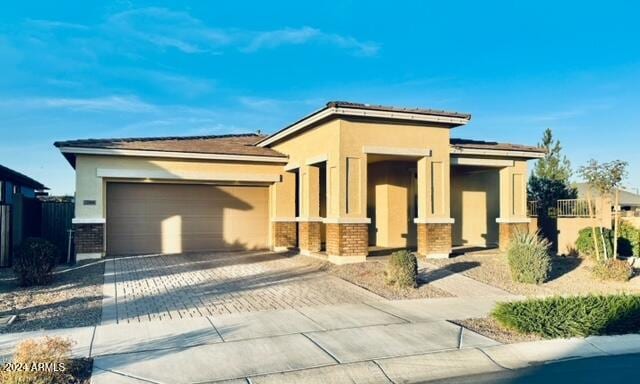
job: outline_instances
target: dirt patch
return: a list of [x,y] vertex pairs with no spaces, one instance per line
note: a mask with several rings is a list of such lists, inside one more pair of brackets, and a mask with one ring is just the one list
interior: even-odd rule
[[[593,261],[569,256],[556,256],[552,258],[552,272],[548,281],[540,285],[525,284],[512,281],[505,254],[495,253],[483,253],[462,255],[447,259],[435,260],[429,260],[430,264],[445,268],[452,271],[461,273],[471,278],[515,294],[530,296],[545,295],[554,295],[600,293],[605,294],[626,292],[631,293],[640,293],[640,276],[636,276],[628,282],[603,282],[593,277],[591,272]],[[461,268],[472,263],[476,266],[472,268]]]
[[534,334],[521,334],[513,330],[507,328],[498,323],[495,319],[489,318],[474,318],[470,319],[451,321],[454,323],[477,333],[497,341],[505,344],[541,340],[544,338]]
[[19,287],[13,277],[11,269],[0,269],[0,316],[17,315],[16,319],[12,324],[5,327],[0,327],[0,333],[28,331],[43,329],[64,328],[97,325],[100,321],[103,290],[104,263],[92,261],[79,264],[73,267],[60,267],[56,269],[52,284],[46,286],[28,287]]
[[335,265],[330,263],[308,258],[306,258],[306,263],[315,263],[322,264],[322,269],[328,273],[359,286],[385,298],[390,299],[407,299],[430,298],[453,297],[451,294],[426,283],[422,283],[416,288],[397,288],[386,285],[384,281],[386,265],[387,261],[369,261],[362,263],[358,263],[342,265]]

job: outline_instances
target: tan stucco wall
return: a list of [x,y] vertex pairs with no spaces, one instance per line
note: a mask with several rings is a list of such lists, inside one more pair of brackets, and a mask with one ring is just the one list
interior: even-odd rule
[[627,223],[628,223],[639,229],[640,229],[640,217],[621,217],[620,220],[621,222],[624,221]]
[[505,219],[511,219],[526,218],[527,190],[526,186],[528,173],[526,160],[515,160],[513,166],[504,167],[500,169],[500,192],[501,196],[500,203],[500,218]]
[[[318,211],[317,190],[319,183],[313,181],[315,170],[306,163],[318,158],[326,157],[327,161],[326,181],[327,185],[327,218],[367,218],[367,155],[363,151],[364,146],[406,149],[425,148],[431,149],[432,155],[424,161],[426,171],[422,175],[424,181],[421,186],[425,202],[423,206],[424,216],[449,217],[449,137],[450,129],[436,125],[428,126],[399,123],[345,119],[335,119],[312,128],[285,141],[275,144],[272,148],[289,156],[289,168],[297,168],[300,173],[301,190],[300,217],[315,218]],[[431,177],[432,162],[437,164],[442,178],[435,183],[439,186],[437,198],[438,208],[434,213],[427,205],[431,182],[426,180]]]
[[584,228],[592,226],[595,220],[588,218],[561,217],[557,218],[558,244],[557,242],[558,250],[558,254],[565,255],[573,254],[575,251],[575,243],[578,237],[578,232]]
[[[264,164],[232,162],[160,159],[136,157],[78,155],[76,159],[76,200],[75,217],[79,219],[88,219],[105,218],[106,209],[105,204],[105,183],[107,179],[98,176],[98,169],[131,170],[158,172],[164,172],[177,175],[192,174],[204,174],[211,175],[220,174],[231,175],[235,174],[258,175],[262,174],[279,175],[282,170],[282,164]],[[164,182],[196,182],[199,180],[191,180],[187,179],[177,180],[160,180]],[[83,205],[84,200],[95,200],[96,205]],[[121,179],[128,181],[136,181],[133,179]]]
[[[339,151],[340,135],[340,120],[335,120],[319,125],[298,135],[291,139],[274,145],[273,149],[289,156],[289,167],[299,169],[302,192],[300,204],[300,217],[317,217],[319,213],[318,189],[321,183],[317,182],[311,183],[311,177],[318,177],[317,168],[307,166],[307,162],[320,158],[326,157],[327,161],[326,183],[327,187],[327,217],[338,217],[338,203],[339,197],[337,188],[340,163]],[[287,196],[282,195],[285,200],[295,201],[295,186],[293,190],[289,190]],[[307,191],[305,190],[305,179]]]
[[[367,196],[366,168],[367,160],[367,155],[363,153],[363,146],[413,149],[418,148],[432,150],[431,156],[423,160],[425,172],[421,173],[418,165],[419,178],[418,193],[423,204],[419,203],[420,217],[450,217],[449,201],[450,129],[435,125],[429,126],[400,123],[354,120],[345,120],[341,120],[340,153],[342,159],[353,159],[360,162],[360,185],[356,188],[348,188],[347,182],[340,185],[340,196],[345,196],[347,189],[352,193],[359,193],[358,198],[354,200],[359,202],[359,209],[347,211],[346,197],[340,200],[340,214],[349,217],[362,217],[366,214]],[[431,169],[433,162],[437,164],[440,170],[441,179],[435,182],[440,188],[435,199],[438,203],[435,213],[429,207]],[[340,180],[347,180],[347,174],[346,167],[341,167],[340,172]]]
[[296,192],[295,187],[295,174],[291,172],[282,172],[281,177],[281,182],[272,184],[270,187],[270,201],[272,202],[270,208],[271,218],[274,219],[286,221],[295,218],[295,196]]
[[557,218],[558,244],[558,254],[571,254],[575,249],[575,243],[578,237],[579,230],[593,225],[611,229],[613,225],[610,200],[597,198],[595,202],[597,209],[596,219],[592,219],[587,217],[561,217]]
[[496,221],[500,214],[499,168],[469,167],[460,167],[454,166],[451,170],[451,208],[452,216],[455,220],[453,227],[452,241],[454,246],[483,246],[497,244],[498,240],[498,225]]

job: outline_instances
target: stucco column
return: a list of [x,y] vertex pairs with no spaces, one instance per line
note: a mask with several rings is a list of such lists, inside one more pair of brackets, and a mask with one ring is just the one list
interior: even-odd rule
[[103,179],[97,176],[96,169],[85,161],[85,157],[79,156],[76,160],[76,181],[75,216],[72,222],[74,247],[77,261],[89,259],[95,259],[104,257],[106,253],[106,211],[104,199],[105,183]]
[[526,182],[527,166],[526,161],[516,161],[513,166],[505,167],[499,170],[500,180],[500,217],[495,220],[499,225],[499,249],[504,252],[508,247],[512,237],[515,233],[528,231],[530,220],[526,214],[527,197],[526,192]]
[[441,154],[437,157],[422,157],[417,161],[418,187],[418,217],[413,220],[417,226],[417,253],[428,258],[445,258],[450,256],[452,244],[452,226],[455,220],[450,217],[450,201],[449,197],[450,191],[450,171],[449,154],[446,152],[446,158]]
[[271,229],[271,246],[274,251],[282,251],[297,247],[297,221],[295,215],[295,196],[297,192],[295,186],[295,174],[290,172],[284,172],[281,176],[281,181],[271,185],[270,190],[270,207]]
[[319,176],[319,169],[313,166],[305,165],[300,168],[299,181],[299,201],[300,205],[299,209],[300,215],[297,219],[298,223],[298,244],[301,254],[307,255],[321,251],[321,239],[322,219],[319,215],[319,189],[320,185]]
[[330,170],[327,187],[330,198],[330,207],[328,211],[328,217],[324,220],[326,231],[326,250],[329,261],[336,264],[364,262],[368,254],[368,227],[371,221],[366,215],[367,197],[367,159],[364,153],[353,152],[349,155],[342,157],[335,168],[330,163]]

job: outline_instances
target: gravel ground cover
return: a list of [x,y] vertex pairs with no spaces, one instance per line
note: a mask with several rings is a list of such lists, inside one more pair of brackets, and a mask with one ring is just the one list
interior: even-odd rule
[[429,260],[431,264],[446,268],[452,271],[461,273],[469,277],[515,294],[530,296],[547,295],[572,295],[594,293],[640,293],[640,276],[636,275],[629,282],[604,282],[594,278],[591,272],[594,262],[590,260],[576,257],[553,256],[552,261],[552,272],[549,280],[541,285],[525,284],[512,281],[505,254],[497,253],[472,253],[447,259]]
[[401,288],[391,287],[385,284],[384,279],[387,260],[377,260],[351,264],[341,265],[336,265],[326,262],[305,257],[307,263],[322,263],[325,270],[329,273],[342,279],[359,286],[387,299],[406,299],[429,298],[451,297],[454,296],[429,284],[422,283],[416,288]]
[[61,266],[56,269],[52,284],[46,286],[26,287],[19,287],[14,279],[11,269],[4,268],[0,270],[0,317],[13,314],[18,318],[10,325],[0,328],[0,333],[17,332],[45,329],[65,328],[96,325],[100,322],[103,287],[104,262],[91,262],[79,263],[74,267]]
[[505,344],[532,341],[543,340],[543,338],[534,334],[522,334],[506,328],[500,324],[493,318],[471,318],[473,319],[457,320],[452,322],[456,324],[497,341]]

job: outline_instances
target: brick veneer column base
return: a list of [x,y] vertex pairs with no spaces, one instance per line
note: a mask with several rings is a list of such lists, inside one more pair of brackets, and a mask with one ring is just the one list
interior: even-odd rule
[[105,252],[104,233],[105,223],[83,223],[81,224],[77,223],[73,225],[75,251],[78,259],[89,258],[93,258],[103,256]]
[[452,224],[448,223],[419,223],[417,226],[417,237],[418,247],[417,251],[419,255],[429,258],[446,258],[450,256],[452,245]]
[[272,222],[272,234],[273,238],[272,243],[272,247],[276,250],[281,250],[288,249],[296,247],[297,239],[297,222],[293,221],[289,222],[279,221],[281,222]]
[[499,223],[499,249],[502,251],[506,251],[513,235],[518,232],[528,232],[530,223]]
[[327,254],[330,261],[337,264],[341,264],[365,261],[368,253],[368,224],[364,223],[326,223],[326,240]]
[[302,254],[308,254],[321,251],[321,223],[313,221],[302,221],[298,223],[298,245]]

